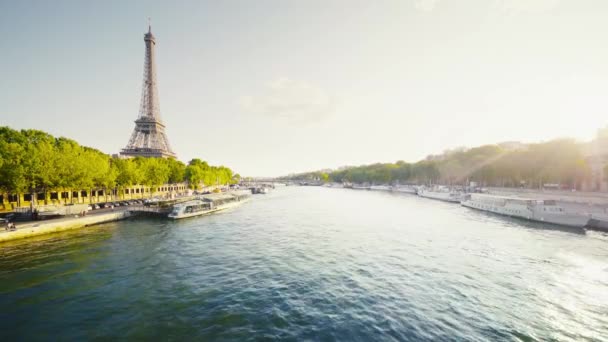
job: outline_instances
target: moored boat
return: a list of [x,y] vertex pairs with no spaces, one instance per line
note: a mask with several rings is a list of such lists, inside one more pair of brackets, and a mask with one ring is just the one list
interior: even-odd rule
[[418,189],[417,194],[422,197],[428,198],[450,202],[456,203],[460,203],[463,198],[464,194],[463,192],[457,191],[452,190],[446,187],[435,187],[437,188],[427,189],[424,188]]
[[255,187],[251,189],[252,194],[267,194],[269,191],[269,189],[265,187]]
[[582,212],[577,212],[571,211],[559,204],[554,200],[533,199],[501,196],[484,194],[467,194],[461,203],[462,205],[467,207],[490,212],[503,215],[521,218],[533,221],[544,222],[567,226],[582,228],[588,224],[591,218],[590,214]]
[[245,202],[249,199],[249,195],[245,192],[237,192],[235,193],[221,193],[202,196],[196,199],[174,205],[172,210],[168,215],[169,218],[174,219],[178,219],[204,215],[223,210],[235,207]]
[[388,191],[392,190],[390,189],[392,188],[388,185],[372,185],[371,187],[370,185],[370,190]]
[[353,184],[352,187],[352,189],[366,190],[370,190],[370,186],[367,184]]
[[417,188],[413,186],[405,185],[395,185],[390,189],[394,192],[400,192],[412,194],[417,194]]

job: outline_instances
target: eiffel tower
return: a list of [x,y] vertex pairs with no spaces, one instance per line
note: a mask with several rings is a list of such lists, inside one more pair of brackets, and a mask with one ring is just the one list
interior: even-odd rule
[[126,147],[122,150],[120,154],[127,157],[152,157],[175,158],[176,156],[170,147],[168,139],[165,133],[165,127],[161,120],[160,113],[156,76],[155,61],[155,38],[151,32],[151,26],[149,26],[149,31],[144,35],[144,39],[146,48],[145,53],[144,75],[142,89],[142,94],[139,115],[135,123],[135,128]]

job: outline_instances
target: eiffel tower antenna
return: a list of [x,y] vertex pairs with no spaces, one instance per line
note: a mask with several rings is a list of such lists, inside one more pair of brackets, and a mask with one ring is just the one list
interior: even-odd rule
[[137,120],[135,120],[135,127],[127,146],[121,151],[121,155],[129,157],[134,157],[138,156],[147,157],[154,157],[175,158],[176,156],[170,147],[168,139],[165,133],[165,126],[162,121],[160,114],[159,98],[157,86],[155,62],[155,50],[156,40],[151,31],[150,19],[148,17],[149,23],[149,31],[144,35],[145,47],[145,51],[144,74],[142,86],[142,91],[139,114]]

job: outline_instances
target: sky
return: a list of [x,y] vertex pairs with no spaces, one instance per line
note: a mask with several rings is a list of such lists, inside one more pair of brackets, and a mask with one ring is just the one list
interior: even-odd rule
[[161,113],[171,145],[182,162],[198,157],[217,165],[225,165],[245,176],[268,176],[378,162],[415,161],[451,148],[509,141],[537,142],[565,136],[588,141],[608,120],[608,0],[433,0],[359,1],[355,0],[163,1],[0,1],[0,126],[40,129],[58,136],[65,136],[109,154],[117,153],[127,144],[139,111],[145,47],[143,37],[150,17],[156,41],[156,64]]

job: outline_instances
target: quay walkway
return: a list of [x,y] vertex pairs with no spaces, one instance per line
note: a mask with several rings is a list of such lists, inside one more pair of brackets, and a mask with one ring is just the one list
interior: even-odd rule
[[8,241],[27,238],[35,236],[82,228],[93,225],[126,219],[135,215],[127,208],[122,209],[117,209],[110,211],[110,210],[97,213],[91,212],[84,216],[73,216],[56,219],[22,222],[16,222],[16,230],[10,231],[4,230],[5,224],[0,231],[0,243]]
[[194,199],[201,196],[212,199],[223,196],[226,193],[210,193],[212,194],[187,196],[179,197],[174,199],[162,200],[149,205],[131,205],[127,207],[117,207],[110,209],[100,209],[89,211],[83,216],[78,215],[68,216],[62,218],[22,222],[16,222],[16,230],[9,231],[5,229],[6,225],[0,225],[0,243],[15,240],[41,235],[83,228],[89,226],[108,222],[121,220],[136,216],[155,216],[166,217],[168,213],[172,210],[173,205]]

